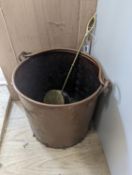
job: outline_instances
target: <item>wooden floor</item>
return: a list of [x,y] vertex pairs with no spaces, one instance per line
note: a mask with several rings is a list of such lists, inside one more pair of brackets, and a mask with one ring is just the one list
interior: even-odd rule
[[5,133],[1,131],[3,130],[4,131],[3,129],[5,124],[7,123],[5,122],[8,116],[7,117],[9,103],[10,101],[10,94],[7,87],[7,83],[2,72],[1,67],[0,70],[0,145],[3,137],[3,133]]
[[73,147],[66,149],[56,149],[48,148],[43,145],[37,141],[33,136],[26,117],[23,109],[19,102],[12,104],[12,109],[9,117],[9,121],[4,140],[2,146],[0,156],[0,175],[109,175],[108,169],[106,163],[104,155],[96,133],[94,132],[89,133],[85,139],[80,143]]

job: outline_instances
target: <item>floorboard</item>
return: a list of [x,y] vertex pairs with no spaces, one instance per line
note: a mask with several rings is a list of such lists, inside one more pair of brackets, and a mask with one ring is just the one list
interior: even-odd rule
[[40,143],[36,140],[32,133],[25,114],[24,110],[19,102],[12,103],[12,108],[10,113],[8,126],[4,140],[2,146],[0,157],[0,174],[3,175],[109,175],[109,173],[105,158],[103,152],[101,145],[97,136],[96,132],[92,132],[88,133],[87,137],[80,143],[71,148],[65,149],[56,149],[48,148]]

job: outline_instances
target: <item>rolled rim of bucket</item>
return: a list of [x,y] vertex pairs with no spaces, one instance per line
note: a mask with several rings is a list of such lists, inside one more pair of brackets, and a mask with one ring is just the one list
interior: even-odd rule
[[[100,84],[100,85],[94,93],[93,93],[89,96],[83,99],[72,103],[66,104],[48,104],[34,100],[23,94],[17,87],[15,83],[15,76],[16,72],[22,64],[23,64],[29,60],[27,59],[29,59],[33,56],[43,53],[43,54],[47,52],[61,51],[66,52],[71,52],[75,54],[77,51],[73,49],[49,49],[51,50],[47,50],[39,52],[33,54],[28,58],[18,64],[13,72],[12,77],[12,84],[16,92],[22,96],[20,97],[22,97],[28,101],[32,103],[36,104],[40,106],[50,107],[54,108],[53,107],[57,108],[55,107],[65,107],[78,105],[87,102],[85,101],[89,101],[92,100],[94,96],[96,96],[102,92],[101,90],[103,89],[105,82],[105,80],[101,66],[94,58],[87,54],[81,52],[80,55],[84,57],[90,61],[97,67],[99,72],[98,71],[98,76]],[[37,59],[36,57],[35,59]]]

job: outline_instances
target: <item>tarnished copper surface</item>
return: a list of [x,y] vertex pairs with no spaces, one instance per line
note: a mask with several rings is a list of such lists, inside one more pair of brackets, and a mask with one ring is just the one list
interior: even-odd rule
[[72,102],[68,104],[58,105],[54,105],[42,103],[43,96],[46,91],[53,88],[53,89],[61,87],[64,78],[76,52],[77,51],[65,49],[57,49],[53,50],[46,51],[33,55],[18,66],[14,72],[13,77],[13,85],[26,111],[28,119],[34,134],[39,141],[50,147],[59,148],[63,148],[71,146],[77,143],[83,139],[87,133],[90,120],[91,120],[94,110],[98,96],[106,89],[109,83],[105,79],[101,67],[93,58],[89,56],[84,54],[80,54],[78,62],[75,69],[72,74],[69,83],[66,88],[66,90],[71,96]]

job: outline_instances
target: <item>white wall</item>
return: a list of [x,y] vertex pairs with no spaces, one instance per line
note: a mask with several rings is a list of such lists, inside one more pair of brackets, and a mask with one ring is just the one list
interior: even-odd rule
[[100,61],[103,66],[108,77],[112,80],[113,84],[113,91],[108,100],[104,99],[102,103],[104,103],[104,107],[98,115],[98,132],[102,142],[106,156],[110,169],[112,175],[132,175],[132,0],[99,0],[97,11],[97,26],[95,34],[95,39],[92,50],[92,55],[96,57]]

